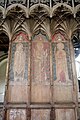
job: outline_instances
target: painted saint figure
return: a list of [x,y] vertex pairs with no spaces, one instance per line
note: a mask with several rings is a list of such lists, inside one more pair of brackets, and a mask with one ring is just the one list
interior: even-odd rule
[[67,61],[66,56],[66,52],[64,50],[64,44],[60,42],[57,44],[57,50],[55,54],[56,64],[56,69],[57,79],[59,82],[63,82],[64,84],[68,79],[69,81],[68,74]]
[[46,62],[47,60],[48,52],[46,48],[44,51],[44,46],[43,42],[40,41],[35,44],[35,48],[33,52],[34,52],[34,56],[33,54],[34,60],[34,66],[35,68],[34,73],[34,77],[35,81],[40,81],[40,82],[44,80],[42,79],[46,80],[47,79],[46,70],[45,72],[46,69],[45,68],[47,64]]
[[23,44],[20,42],[16,44],[16,50],[14,56],[14,64],[13,68],[14,74],[14,81],[22,81],[24,79],[25,65],[25,53],[23,49]]

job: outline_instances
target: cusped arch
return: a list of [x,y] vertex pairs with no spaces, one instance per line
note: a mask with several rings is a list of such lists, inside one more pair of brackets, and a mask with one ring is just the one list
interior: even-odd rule
[[28,8],[21,4],[13,4],[9,6],[8,8],[7,6],[6,13],[7,16],[8,12],[10,12],[10,10],[16,7],[22,8],[20,9],[24,11],[22,12],[24,12],[26,17],[28,17]]
[[60,34],[58,35],[62,36],[63,39],[68,40],[69,40],[69,38],[65,31],[60,29],[56,29],[58,30],[54,31],[54,34],[52,34],[52,40],[54,36]]
[[12,39],[15,35],[16,34],[22,31],[24,33],[28,35],[29,41],[31,38],[31,33],[28,27],[28,25],[25,29],[24,26],[20,26],[22,27],[18,27],[14,32],[13,34],[12,32]]
[[40,36],[45,37],[47,41],[50,41],[50,39],[49,35],[45,32],[41,30],[42,31],[37,31],[32,34],[32,40],[37,37]]
[[23,30],[19,30],[15,32],[12,37],[12,41],[13,41],[17,38],[16,37],[22,34],[23,37],[24,35],[28,37],[27,38],[28,42],[30,39],[29,38],[29,34]]

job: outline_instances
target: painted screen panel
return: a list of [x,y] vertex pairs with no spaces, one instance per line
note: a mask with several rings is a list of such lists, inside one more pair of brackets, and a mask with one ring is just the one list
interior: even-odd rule
[[31,112],[31,120],[50,120],[50,110],[46,109],[32,109]]
[[74,109],[56,109],[56,120],[75,120],[75,114]]
[[54,93],[53,98],[53,100],[56,102],[72,102],[74,100],[73,96],[74,98],[73,93],[73,76],[72,65],[71,54],[70,45],[69,41],[65,39],[65,38],[62,34],[58,33],[59,34],[55,34],[52,40],[52,57],[53,73],[52,71],[53,75],[54,86],[53,90],[54,88],[53,95]]
[[47,41],[46,37],[40,34],[36,36],[35,36],[32,42],[31,53],[32,51],[31,56],[31,102],[34,103],[34,102],[37,103],[35,102],[41,103],[45,103],[43,102],[49,103],[50,101],[50,91],[51,93],[50,88],[50,44],[48,40]]
[[8,111],[8,119],[11,120],[26,120],[26,110],[24,109],[12,109]]
[[28,95],[29,89],[29,78],[28,80],[29,76],[29,66],[30,62],[29,64],[30,58],[30,46],[27,35],[22,32],[21,32],[16,35],[15,36],[12,42],[11,53],[10,65],[9,80],[8,95],[8,101],[11,102],[28,102],[28,98],[29,94]]
[[50,45],[48,41],[47,42],[43,36],[37,36],[37,38],[35,38],[35,39],[32,43],[32,82],[39,83],[45,83],[48,82],[46,83],[50,82]]
[[53,74],[55,82],[56,83],[57,82],[58,83],[71,84],[72,82],[73,77],[72,76],[73,74],[72,73],[71,58],[70,52],[69,41],[67,41],[64,39],[63,38],[60,34],[56,34],[58,35],[55,35],[54,40],[52,43],[52,54],[53,58],[52,56],[53,60]]
[[27,36],[23,36],[25,35],[21,33],[22,34],[19,34],[13,42],[12,44],[11,55],[10,70],[9,77],[10,81],[19,82],[27,81],[28,79],[28,65],[29,61],[28,63],[29,59],[29,43],[26,37]]

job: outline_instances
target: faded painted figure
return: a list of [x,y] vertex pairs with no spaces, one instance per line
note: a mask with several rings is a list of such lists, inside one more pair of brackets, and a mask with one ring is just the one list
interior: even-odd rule
[[66,56],[66,52],[64,50],[64,44],[60,42],[57,44],[57,49],[55,53],[56,65],[57,81],[65,83],[66,82],[69,80],[68,75],[67,61]]
[[49,53],[49,49],[48,51],[49,47],[47,43],[46,42],[44,46],[44,43],[41,41],[37,42],[36,41],[33,51],[33,56],[34,60],[33,58],[34,62],[34,78],[37,83],[37,81],[40,82],[49,80],[49,64],[48,62],[49,58],[48,57]]
[[25,56],[26,56],[24,51],[23,48],[23,44],[22,43],[18,43],[16,46],[16,50],[14,56],[14,64],[13,68],[14,74],[14,81],[22,81],[24,79],[25,65]]

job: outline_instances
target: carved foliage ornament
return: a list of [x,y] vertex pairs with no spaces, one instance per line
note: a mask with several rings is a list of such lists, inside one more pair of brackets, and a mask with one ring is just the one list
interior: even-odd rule
[[26,0],[9,0],[9,4],[17,3],[24,4],[26,3]]

